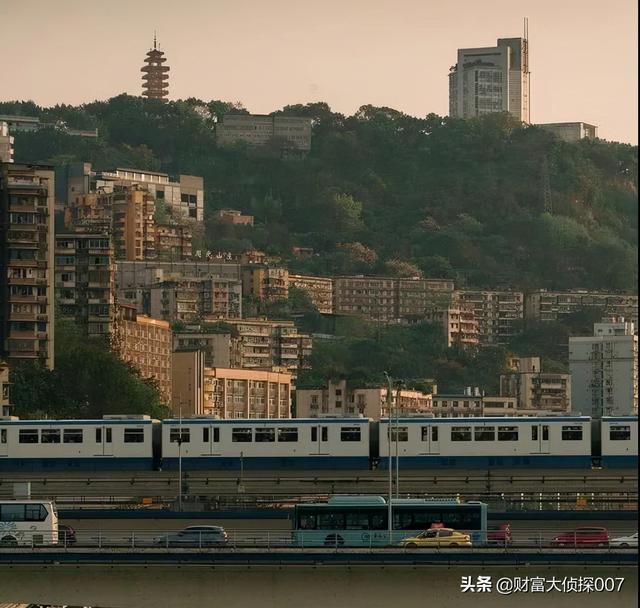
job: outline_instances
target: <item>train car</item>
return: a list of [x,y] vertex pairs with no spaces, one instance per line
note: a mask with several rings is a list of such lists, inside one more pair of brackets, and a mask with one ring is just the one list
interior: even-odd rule
[[[416,417],[391,420],[391,453],[394,457],[397,451],[402,469],[456,469],[523,468],[562,468],[591,469],[591,423],[589,417],[532,417],[438,418]],[[389,443],[389,419],[382,419],[379,425],[379,468],[388,469]]]
[[637,469],[638,465],[638,417],[603,417],[600,422],[600,435],[601,467],[611,469],[621,469],[630,468]]
[[147,416],[106,416],[102,419],[90,420],[21,420],[15,417],[0,418],[0,471],[30,472],[64,470],[90,471],[109,470],[152,470],[154,465],[153,446],[154,420]]
[[162,469],[176,469],[180,458],[183,470],[269,470],[280,471],[296,469],[311,470],[355,470],[370,469],[369,451],[370,435],[369,420],[360,418],[354,419],[221,419],[205,418],[169,419],[162,421]]

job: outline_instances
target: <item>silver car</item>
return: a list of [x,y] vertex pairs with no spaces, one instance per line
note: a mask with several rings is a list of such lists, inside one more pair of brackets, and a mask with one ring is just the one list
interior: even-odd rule
[[177,533],[171,533],[155,539],[156,545],[175,547],[218,547],[227,545],[228,541],[228,537],[226,531],[220,526],[190,526]]

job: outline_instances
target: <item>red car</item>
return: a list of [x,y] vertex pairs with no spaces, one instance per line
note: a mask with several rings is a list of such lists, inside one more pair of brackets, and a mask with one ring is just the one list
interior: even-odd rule
[[494,524],[488,526],[487,537],[487,543],[493,544],[506,545],[510,544],[512,539],[510,524],[507,523],[503,524]]
[[552,540],[552,545],[571,547],[575,546],[582,547],[601,547],[608,546],[609,542],[609,535],[607,529],[600,527],[582,527],[570,532],[560,534]]

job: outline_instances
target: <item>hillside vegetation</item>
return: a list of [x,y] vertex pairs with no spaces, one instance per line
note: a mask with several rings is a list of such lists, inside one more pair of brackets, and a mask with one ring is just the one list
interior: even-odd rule
[[[36,115],[47,121],[62,121],[74,128],[99,128],[99,139],[82,139],[51,128],[16,137],[16,160],[45,162],[90,161],[97,168],[127,166],[204,176],[206,212],[226,206],[256,215],[255,227],[234,227],[217,222],[209,212],[206,229],[206,246],[213,250],[239,251],[254,247],[282,257],[294,270],[323,274],[368,273],[455,278],[459,286],[533,288],[635,290],[637,281],[637,147],[601,141],[562,142],[538,127],[522,127],[507,115],[495,114],[478,120],[462,121],[432,115],[417,119],[389,108],[365,106],[349,118],[334,112],[324,103],[287,106],[279,113],[313,118],[312,152],[303,160],[283,160],[272,150],[257,152],[239,144],[231,148],[216,147],[215,122],[226,112],[243,112],[242,108],[218,101],[206,102],[194,99],[166,103],[124,95],[78,107],[41,108],[30,102],[0,102],[0,113]],[[318,255],[306,260],[291,259],[291,246],[311,246]],[[552,213],[544,212],[544,164],[551,188]]]

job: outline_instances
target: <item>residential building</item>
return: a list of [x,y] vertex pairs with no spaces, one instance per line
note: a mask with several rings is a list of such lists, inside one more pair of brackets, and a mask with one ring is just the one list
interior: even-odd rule
[[498,39],[496,47],[458,49],[457,63],[451,67],[449,74],[449,115],[454,118],[471,118],[494,112],[508,112],[520,122],[530,123],[530,84],[528,39],[520,38]]
[[71,128],[63,121],[59,121],[49,123],[40,121],[38,117],[14,115],[0,115],[0,122],[6,122],[11,132],[15,133],[24,132],[33,132],[47,128],[54,129],[68,135],[94,138],[98,137],[98,129],[77,129]]
[[245,142],[251,146],[262,147],[274,142],[284,149],[306,152],[311,149],[311,119],[302,117],[242,114],[225,114],[222,122],[216,125],[217,142],[223,146],[231,145],[237,142]]
[[270,266],[265,264],[246,264],[242,268],[243,296],[250,296],[263,301],[285,300],[288,298],[289,286],[289,273],[286,268]]
[[303,291],[308,295],[311,301],[321,314],[333,314],[333,279],[329,278],[306,275],[289,274],[289,287],[294,287]]
[[55,288],[56,300],[60,316],[73,318],[77,325],[90,337],[109,336],[112,332],[115,319],[115,265],[114,252],[109,234],[74,233],[57,235],[55,239]]
[[240,281],[217,278],[208,278],[200,277],[173,281],[166,281],[148,286],[137,291],[136,296],[142,291],[143,295],[142,309],[155,318],[160,318],[170,322],[179,321],[187,323],[201,322],[205,317],[209,319],[240,319],[242,315],[242,287]]
[[[299,332],[293,321],[281,321],[261,319],[225,319],[224,323],[232,328],[232,367],[251,368],[268,368],[277,367],[285,369],[290,372],[295,380],[299,370],[308,367],[312,349],[312,339],[310,335]],[[214,323],[217,319],[205,319]]]
[[524,314],[524,296],[522,292],[510,291],[459,290],[455,292],[453,297],[455,306],[472,308],[478,325],[479,340],[481,344],[505,344],[514,336],[521,331]]
[[637,324],[638,320],[638,296],[630,294],[599,292],[582,290],[564,291],[555,291],[537,290],[526,295],[525,316],[528,321],[536,321],[549,322],[562,321],[565,316],[583,309],[600,309],[605,317],[622,317]]
[[[388,387],[354,388],[348,387],[346,380],[335,383],[329,382],[327,388],[317,389],[297,389],[296,394],[296,417],[301,418],[330,417],[362,417],[377,420],[388,416],[389,412]],[[406,416],[426,414],[432,414],[432,394],[406,389],[392,389],[391,394],[391,409],[392,415]]]
[[514,416],[518,415],[516,399],[512,397],[498,396],[484,396],[477,388],[473,390],[467,388],[463,394],[438,394],[433,396],[433,415],[437,417],[473,417],[496,416]]
[[177,281],[194,278],[215,278],[242,281],[241,268],[239,264],[209,261],[199,261],[197,259],[193,261],[163,261],[159,260],[147,261],[117,261],[116,285],[118,290],[139,288],[166,281]]
[[113,238],[116,258],[127,260],[141,260],[154,259],[156,255],[156,240],[154,214],[155,210],[155,199],[147,192],[136,187],[132,188],[119,189],[113,193]]
[[433,311],[448,307],[451,303],[454,290],[454,281],[443,279],[401,278],[354,275],[334,278],[334,314],[355,314],[364,316],[374,321],[383,323],[406,322],[416,322],[424,319]]
[[291,418],[291,374],[280,370],[255,370],[215,367],[205,367],[203,353],[196,351],[192,352],[176,352],[173,356],[173,389],[174,393],[173,410],[175,414],[190,415],[212,415],[223,419],[244,418]]
[[155,319],[142,315],[138,315],[135,308],[127,305],[121,305],[117,307],[114,328],[112,335],[112,346],[121,359],[134,365],[139,371],[142,377],[154,380],[157,384],[160,393],[164,403],[168,404],[172,402],[172,335],[170,326],[166,321]]
[[241,211],[232,209],[221,209],[216,212],[216,216],[223,221],[235,225],[254,226],[254,216],[250,215],[244,215]]
[[148,192],[160,204],[166,205],[167,210],[176,220],[185,219],[201,223],[204,219],[204,179],[198,176],[182,175],[173,179],[166,173],[127,168],[118,168],[101,171],[94,171],[90,163],[79,162],[61,166],[56,168],[56,176],[59,180],[59,185],[56,191],[56,200],[65,204],[70,204],[79,196],[91,193],[113,193],[118,187],[123,188],[135,186]]
[[54,366],[54,178],[53,168],[48,166],[17,163],[0,163],[0,276],[3,280],[0,284],[0,357],[10,365],[21,360],[39,360],[52,370]]
[[172,222],[166,223],[156,223],[155,230],[155,249],[157,258],[161,260],[173,260],[180,261],[190,259],[192,255],[192,231],[191,226]]
[[500,376],[500,395],[506,397],[515,397],[518,410],[524,410],[533,412],[558,413],[569,414],[571,410],[571,374],[541,372],[540,357],[523,357],[515,358],[510,362],[511,372]]
[[575,142],[584,139],[597,139],[597,126],[588,124],[583,122],[565,122],[563,123],[551,123],[537,124],[536,126],[553,133],[560,139],[569,142]]
[[0,360],[0,416],[9,416],[11,411],[10,388],[10,383],[9,366],[4,362]]
[[14,140],[13,136],[11,136],[8,123],[0,120],[0,162],[4,162],[9,163],[13,162],[14,147],[13,149]]
[[204,359],[204,366],[210,367],[230,368],[237,358],[234,354],[233,349],[235,345],[230,332],[210,324],[190,325],[182,329],[173,330],[173,352],[184,351],[202,351]]
[[598,418],[605,416],[620,416],[637,415],[638,407],[638,339],[633,322],[626,321],[621,316],[604,322],[594,324],[593,337],[569,337],[569,362],[571,375],[572,397],[574,412]]
[[82,228],[86,228],[90,230],[100,230],[104,232],[112,232],[113,228],[113,208],[114,196],[113,192],[106,193],[102,192],[94,192],[77,196],[72,201],[64,207],[64,223],[66,228],[70,230],[77,230]]
[[157,42],[154,34],[153,48],[147,52],[141,72],[143,72],[142,96],[152,99],[157,99],[164,100],[168,95],[168,84],[170,68],[164,64],[166,60],[164,53],[157,48]]
[[457,346],[465,348],[473,348],[478,346],[479,342],[478,323],[473,308],[468,305],[464,305],[460,307],[450,306],[441,310],[436,309],[426,315],[426,319],[441,325],[446,343],[448,347]]

